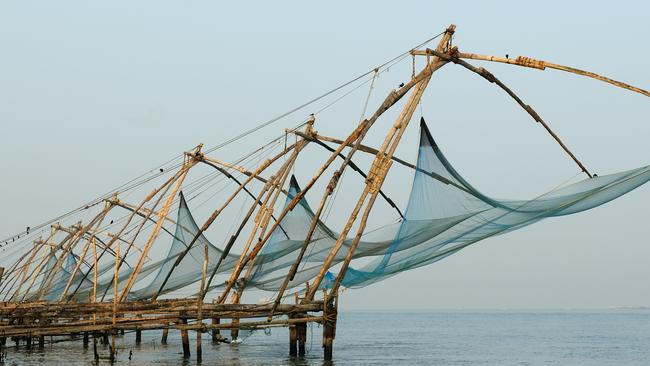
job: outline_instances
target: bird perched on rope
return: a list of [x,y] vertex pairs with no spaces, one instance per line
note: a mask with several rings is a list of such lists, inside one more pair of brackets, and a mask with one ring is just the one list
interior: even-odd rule
[[403,81],[402,83],[399,84],[400,89],[401,88],[405,85]]

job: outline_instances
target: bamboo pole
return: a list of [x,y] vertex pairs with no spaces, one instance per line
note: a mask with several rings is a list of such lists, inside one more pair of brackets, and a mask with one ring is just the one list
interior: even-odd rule
[[[123,258],[119,266],[121,267],[126,260],[126,258],[131,248],[136,247],[135,242],[147,222],[151,217],[152,214],[166,195],[168,198],[165,203],[170,202],[167,194],[172,187],[172,186],[176,187],[180,179],[184,178],[188,171],[187,166],[187,162],[185,162],[175,175],[167,182],[165,187],[159,190],[160,194],[154,203],[151,209],[142,220],[138,226],[124,253]],[[144,248],[141,252],[138,263],[146,257],[148,253],[145,253]],[[154,227],[154,232],[160,223],[162,228],[163,220],[158,220]],[[134,210],[132,214],[141,216],[138,210]],[[133,277],[134,273],[137,276],[136,272],[134,272],[129,276],[129,280]],[[107,289],[102,296],[102,301],[106,294]],[[172,201],[175,194],[171,194]],[[118,234],[116,240],[122,234]],[[151,235],[148,239],[152,239]],[[110,242],[114,242],[113,238]]]
[[[20,301],[24,301],[34,285],[38,277],[42,274],[44,270],[47,265],[47,261],[51,258],[55,258],[55,247],[50,247],[49,253],[45,253],[41,259],[38,265],[38,270],[33,271],[31,278],[30,283],[22,297]],[[20,293],[16,293],[9,299],[11,300],[14,296],[18,296]],[[69,234],[66,238],[70,238],[73,234]]]
[[[225,168],[235,170],[249,177],[253,176],[252,177],[257,180],[263,183],[267,183],[268,179],[263,177],[259,174],[258,174],[238,165],[229,163],[224,161],[213,158],[212,157],[204,156],[203,159],[204,161],[213,163],[214,164],[219,165]],[[288,192],[284,191],[282,192],[286,194]]]
[[[23,302],[31,290],[36,280],[42,273],[43,279],[41,282],[41,290],[45,282],[47,274],[43,272],[47,266],[47,263],[50,258],[56,258],[56,250],[61,249],[65,243],[67,243],[74,235],[76,232],[72,233],[65,236],[63,240],[58,244],[50,246],[50,252],[43,256],[38,266],[38,270],[34,271],[31,278],[30,284],[25,292],[21,300]],[[40,290],[37,294],[37,299],[39,298]]]
[[[250,183],[253,179],[252,175],[244,181],[225,201],[222,205],[217,208],[205,222],[189,244],[186,249],[177,259],[172,268],[168,273],[156,294],[151,298],[155,301],[163,290],[168,280],[176,267],[192,247],[205,230],[207,230],[223,211],[243,189],[244,186]],[[296,144],[292,144],[286,148],[281,152],[273,157],[263,162],[256,170],[255,174],[260,174],[276,161],[294,148]],[[211,282],[217,271],[222,261],[225,259],[235,241],[231,238],[214,268],[208,281],[205,287],[209,287]],[[201,159],[202,155],[197,158]]]
[[[90,239],[87,240],[79,260],[76,265],[68,280],[62,293],[59,298],[59,301],[63,301],[67,294],[69,289],[72,284],[81,265],[85,258],[87,251],[90,246],[92,238],[94,238],[94,234],[92,234]],[[115,206],[109,202],[105,203],[104,212],[101,218],[95,226],[96,228],[100,227],[109,211]],[[88,231],[92,231],[92,228],[88,230]],[[70,298],[71,298],[75,295],[73,294]],[[79,285],[81,285],[82,279]],[[75,291],[76,294],[76,288]]]
[[90,246],[90,240],[87,240],[82,250],[82,252],[76,265],[74,269],[70,275],[70,277],[67,282],[62,293],[61,294],[58,301],[63,301],[65,298],[69,288],[74,280],[75,277],[84,260],[86,254]]
[[413,79],[396,91],[392,91],[372,116],[358,124],[354,130],[349,134],[344,143],[339,145],[335,151],[331,153],[329,158],[324,162],[315,174],[302,190],[288,203],[282,212],[278,217],[276,223],[271,227],[266,235],[258,244],[261,248],[270,237],[277,225],[300,201],[322,175],[329,167],[333,161],[337,158],[339,153],[349,144],[354,142],[361,143],[359,137],[364,135],[367,131],[382,114],[396,103],[412,88],[421,81],[431,75],[435,70],[434,68],[427,68]]
[[46,276],[43,281],[44,286],[42,286],[40,292],[39,290],[38,298],[40,298],[48,291],[52,281],[58,272],[63,266],[63,261],[72,251],[77,244],[82,238],[85,233],[103,220],[113,206],[112,205],[108,205],[103,208],[103,210],[94,217],[91,220],[87,225],[81,227],[79,231],[71,238],[69,243],[66,248],[62,248],[62,253],[57,260],[50,272]]
[[[318,274],[315,278],[310,289],[305,296],[305,300],[312,300],[331,264],[344,242],[368,196],[369,200],[360,222],[356,235],[351,244],[333,288],[331,292],[336,293],[336,288],[340,283],[347,269],[348,265],[365,229],[366,222],[375,200],[392,162],[391,157],[406,127],[409,123],[415,109],[430,79],[433,72],[448,62],[434,56],[419,75],[426,75],[416,83],[415,89],[410,96],[403,110],[385,139],[372,164],[365,187],[345,226],[339,236],[336,243],[324,261]],[[443,51],[447,48],[455,29],[455,25],[450,25],[438,44],[437,50]]]
[[[183,170],[172,191],[168,196],[158,216],[158,221],[149,237],[149,238],[145,245],[137,263],[133,270],[132,274],[129,277],[120,297],[122,301],[126,300],[127,296],[137,277],[144,263],[146,257],[161,228],[164,221],[164,217],[168,214],[169,209],[177,193],[180,189],[185,178],[190,168],[195,165],[198,161],[192,157],[188,161],[181,170]],[[200,145],[195,149],[194,156],[199,156],[202,145]]]
[[[29,270],[32,262],[38,251],[44,244],[38,243],[35,240],[34,245],[26,262],[22,269],[22,278],[20,282],[19,286],[15,293],[20,293],[20,290],[27,279],[29,274]],[[52,233],[47,239],[46,239],[44,243],[51,239]],[[17,264],[23,260],[16,262]],[[4,267],[2,271],[4,274]],[[2,277],[0,274],[0,278]]]
[[[150,192],[140,203],[138,207],[129,214],[126,221],[119,231],[111,239],[106,245],[108,249],[121,237],[125,230],[129,227],[131,222],[142,207],[162,191],[164,190],[164,192],[154,204],[153,209],[154,209],[160,201],[160,198],[167,192],[169,188],[178,178],[182,171],[181,169],[169,178],[161,185]],[[110,285],[110,284],[109,284],[102,296],[102,302],[106,294]],[[100,253],[99,258],[103,256],[107,249],[105,249]],[[140,229],[145,224],[141,223]],[[131,246],[127,247],[127,253]],[[85,273],[87,277],[89,272]],[[147,221],[146,217],[143,222]],[[116,192],[115,196],[117,196]]]
[[[278,172],[277,174],[281,174],[281,178],[276,183],[272,192],[273,196],[271,202],[265,205],[265,209],[260,208],[261,218],[260,216],[259,234],[256,234],[255,230],[251,233],[250,242],[254,236],[258,236],[258,242],[248,258],[248,268],[244,278],[244,282],[237,288],[237,299],[240,299],[248,280],[252,274],[253,268],[257,258],[256,253],[260,251],[263,244],[259,244],[266,232],[270,219],[273,215],[273,208],[274,208],[280,193],[288,177],[292,167],[297,159],[300,152],[306,145],[306,140],[302,140],[301,146],[296,148],[291,156],[286,163],[282,173]],[[234,277],[230,279],[236,281],[244,267],[243,266],[247,264],[243,262],[247,249],[242,254],[238,263],[241,267],[236,266],[233,272]],[[313,124],[314,119],[312,118],[306,129],[310,129]],[[227,282],[226,289],[233,286],[235,282]],[[221,301],[226,300],[223,295]],[[224,289],[224,294],[228,293]],[[277,227],[280,227],[279,222]]]
[[[205,289],[206,276],[208,263],[208,245],[206,242],[204,245],[204,259],[202,269],[202,273],[199,296],[197,298],[197,322],[199,325],[203,325],[203,315],[202,308]],[[197,329],[196,341],[197,345],[197,362],[202,362],[202,329]]]
[[115,342],[115,332],[116,318],[118,298],[118,273],[119,269],[120,249],[120,244],[118,241],[117,243],[115,261],[115,266],[113,284],[114,284],[113,301],[113,309],[112,320],[113,330],[111,333],[111,361],[114,361],[117,353]]
[[[97,300],[97,280],[98,274],[97,263],[98,259],[97,258],[96,241],[95,237],[92,238],[93,244],[93,269],[94,267],[93,276],[93,295],[92,300],[93,304],[95,304]],[[93,313],[93,323],[96,323],[96,314]]]
[[[476,195],[464,187],[434,172],[427,171],[420,169],[415,165],[395,156],[390,159],[404,166],[427,175],[432,178],[437,180],[444,184],[453,186],[469,194]],[[331,137],[318,134],[314,134],[310,136],[298,131],[293,132],[293,133],[303,138],[320,140],[337,144],[343,144],[345,141]],[[378,150],[372,147],[361,144],[359,144],[358,149],[359,151],[374,155],[379,154]],[[347,144],[347,146],[354,146],[351,144]]]
[[[359,174],[364,180],[367,178],[367,174],[353,161],[350,158],[347,162],[347,164],[351,169]],[[382,191],[381,189],[379,193],[386,202],[397,211],[401,219],[404,219],[403,213],[401,211],[393,201]],[[321,141],[313,134],[307,139],[314,142],[320,146],[331,152],[335,151],[333,148]],[[346,161],[346,157],[341,153],[337,155],[345,161]],[[307,136],[306,134],[294,131],[295,134],[301,136],[299,135]],[[357,146],[357,150],[360,150],[361,145]]]
[[492,74],[484,68],[478,68],[458,58],[433,50],[427,50],[438,57],[439,57],[460,65],[469,70],[481,76],[488,81],[496,84],[502,89],[522,107],[536,122],[540,123],[543,127],[570,157],[589,178],[592,178],[592,175],[582,163],[568,148],[559,137],[532,107],[524,103],[515,93]]
[[[618,81],[592,72],[571,67],[523,56],[519,56],[515,59],[505,58],[493,56],[470,53],[458,52],[455,56],[462,59],[469,59],[493,62],[501,63],[543,70],[549,68],[574,74],[591,78],[628,90],[650,97],[650,92],[623,82]],[[428,51],[420,51],[413,54],[428,54]]]

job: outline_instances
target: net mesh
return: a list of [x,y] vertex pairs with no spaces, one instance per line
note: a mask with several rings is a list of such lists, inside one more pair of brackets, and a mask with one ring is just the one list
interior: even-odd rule
[[[403,219],[364,234],[353,256],[352,264],[343,277],[342,285],[351,288],[364,287],[405,271],[433,263],[484,239],[518,229],[546,218],[572,214],[593,208],[627,193],[650,180],[650,166],[604,176],[600,176],[557,188],[530,200],[507,200],[488,197],[473,187],[456,171],[445,157],[422,119],[420,127],[419,151],[409,199]],[[237,261],[240,254],[227,254],[201,234],[180,262],[179,257],[200,231],[182,194],[177,215],[176,228],[169,251],[164,259],[147,265],[139,277],[139,287],[130,293],[130,299],[143,299],[177,290],[200,281],[205,245],[209,251],[208,274],[213,271],[219,259],[224,256],[216,274],[230,273]],[[246,286],[271,291],[278,290],[282,285],[290,267],[295,263],[306,240],[314,214],[304,197],[283,219],[257,257],[249,264],[252,268],[249,277],[245,279]],[[313,280],[340,235],[319,220],[293,280],[288,283],[289,289]],[[330,269],[343,261],[353,240],[346,237],[332,263]],[[296,179],[292,177],[284,207],[301,191]],[[68,264],[55,283],[66,283],[75,261]],[[334,280],[337,274],[328,272],[320,286],[327,289]],[[55,299],[62,290],[57,284],[48,293],[46,299]],[[77,296],[82,298],[92,284],[83,283]],[[223,282],[214,281],[209,290],[224,286]],[[111,286],[111,279],[99,285],[100,290]],[[120,273],[120,284],[131,273]],[[361,258],[365,258],[363,264],[356,265]],[[150,273],[147,284],[142,283]],[[164,282],[171,270],[172,275]]]

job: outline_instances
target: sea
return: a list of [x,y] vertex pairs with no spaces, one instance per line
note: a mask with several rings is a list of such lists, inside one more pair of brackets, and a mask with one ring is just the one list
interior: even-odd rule
[[[596,311],[559,310],[555,311],[348,311],[340,311],[334,346],[334,361],[323,362],[322,341],[322,328],[317,325],[307,327],[306,357],[289,357],[287,328],[274,328],[269,331],[260,330],[247,334],[240,344],[212,344],[209,335],[203,335],[203,365],[457,365],[650,365],[650,310],[638,309],[613,309]],[[135,345],[135,336],[132,332],[117,338],[118,353],[115,365],[197,365],[195,350],[195,335],[191,334],[192,357],[183,360],[179,332],[170,331],[167,345],[160,345],[161,331],[143,331],[141,345]],[[94,360],[92,344],[85,350],[80,339],[74,342],[58,341],[51,343],[48,336],[45,348],[28,351],[21,347],[18,351],[8,339],[4,365],[109,365],[107,346],[97,345],[101,358],[97,364]],[[229,337],[229,331],[222,331],[225,336]]]

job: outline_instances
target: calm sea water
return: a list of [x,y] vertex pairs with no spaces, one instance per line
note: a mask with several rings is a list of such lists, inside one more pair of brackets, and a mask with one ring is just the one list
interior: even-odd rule
[[[650,365],[650,311],[612,311],[594,312],[421,312],[411,313],[389,312],[344,312],[340,314],[334,348],[334,365],[614,365]],[[283,328],[273,329],[269,335],[260,330],[238,345],[212,344],[204,335],[203,352],[203,365],[323,365],[321,343],[322,327],[308,327],[307,357],[291,359],[288,355],[288,331]],[[143,333],[141,346],[135,346],[133,333],[118,338],[118,365],[196,365],[194,352],[189,360],[182,360],[179,333],[170,331],[168,346],[160,346],[160,332],[150,331]],[[12,347],[8,347],[6,365],[94,365],[92,349],[84,350],[80,342],[47,344],[45,350],[28,352],[23,349],[17,351]],[[108,356],[108,349],[98,345],[101,356]],[[196,345],[192,334],[192,352]],[[131,350],[133,359],[127,360]],[[99,364],[109,364],[104,360]]]

